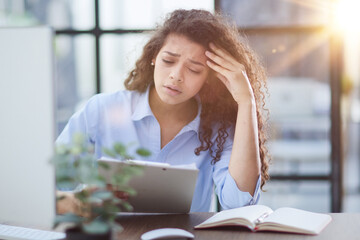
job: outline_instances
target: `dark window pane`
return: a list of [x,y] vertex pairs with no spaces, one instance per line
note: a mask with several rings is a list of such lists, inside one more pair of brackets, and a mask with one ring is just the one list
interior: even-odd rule
[[296,0],[294,1],[280,0],[222,0],[220,2],[221,9],[228,14],[235,20],[238,26],[243,27],[266,26],[276,26],[317,25],[327,24],[329,20],[330,7],[331,5],[328,0]]
[[28,26],[42,24],[50,25],[56,29],[64,29],[71,28],[81,30],[94,28],[94,0],[78,0],[74,1],[62,0],[0,0],[0,26]]
[[140,57],[143,47],[149,38],[149,34],[126,34],[118,35],[112,34],[108,34],[101,37],[101,63],[102,83],[101,88],[103,92],[112,92],[120,89],[124,89],[123,83],[129,72],[131,70],[134,68],[136,60]]
[[170,0],[120,0],[122,1],[114,0],[107,0],[105,1],[100,1],[100,14],[101,22],[100,24],[102,28],[110,29],[114,28],[131,29],[151,29],[155,27],[157,22],[161,22],[165,14],[179,8],[188,9],[198,8],[205,9],[210,11],[214,11],[214,0]]
[[287,32],[260,32],[256,31],[247,34],[249,43],[262,58],[269,75],[268,81],[269,99],[267,99],[267,106],[270,111],[270,137],[268,145],[273,162],[270,168],[270,174],[330,174],[330,156],[331,152],[330,135],[330,109],[329,60],[329,38],[325,33]]
[[277,181],[273,181],[266,184],[265,188],[267,192],[262,194],[259,203],[265,205],[270,206],[274,210],[281,207],[292,207],[315,212],[321,212],[328,213],[330,208],[330,185],[328,182],[310,181],[283,181],[281,182]]
[[58,129],[58,133],[60,133],[70,117],[74,112],[80,108],[82,104],[92,96],[95,92],[95,62],[94,58],[95,54],[94,38],[89,35],[83,35],[74,37],[63,35],[56,36],[55,50],[57,73],[56,93],[57,95],[57,111],[56,118]]

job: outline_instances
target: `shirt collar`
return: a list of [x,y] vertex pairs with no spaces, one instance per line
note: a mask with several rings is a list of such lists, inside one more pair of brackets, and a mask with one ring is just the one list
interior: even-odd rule
[[[142,119],[148,116],[154,116],[150,107],[149,102],[149,97],[150,87],[148,87],[146,92],[138,94],[140,95],[136,104],[134,104],[134,110],[132,115],[132,119],[133,121],[137,121]],[[190,131],[194,131],[198,134],[200,123],[200,119],[201,109],[202,109],[200,97],[197,94],[195,97],[198,105],[198,112],[195,118],[188,124],[183,128],[181,132]]]
[[134,105],[134,110],[132,116],[132,120],[137,121],[142,119],[148,116],[153,116],[149,103],[149,93],[150,87],[148,87],[146,91],[147,92],[141,93],[140,92],[138,100]]
[[200,98],[197,94],[195,97],[195,98],[197,102],[198,106],[198,112],[195,118],[188,124],[183,128],[183,131],[194,131],[198,134],[199,133],[200,119],[201,111],[202,107]]

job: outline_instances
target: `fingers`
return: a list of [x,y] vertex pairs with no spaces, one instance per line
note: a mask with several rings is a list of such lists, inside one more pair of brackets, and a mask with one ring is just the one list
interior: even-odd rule
[[220,48],[219,48],[212,43],[209,44],[210,49],[214,52],[207,51],[206,50],[205,55],[209,58],[215,63],[233,72],[239,71],[239,68],[241,71],[245,71],[245,67],[240,63],[230,54],[225,50]]
[[60,197],[58,196],[65,197],[59,201],[57,201],[56,206],[56,212],[57,214],[61,214],[72,213],[82,217],[90,217],[91,213],[87,209],[90,208],[90,204],[86,204],[82,203],[79,199],[75,197],[74,193],[68,192],[57,192],[57,196]]
[[222,49],[217,47],[217,46],[214,45],[216,44],[210,43],[209,46],[212,51],[217,55],[226,60],[230,62],[236,62],[236,58],[235,60],[229,53]]
[[220,66],[221,66],[226,69],[231,71],[234,67],[231,63],[232,62],[230,62],[215,54],[209,51],[207,51],[206,50],[205,55],[215,63]]
[[225,68],[220,65],[214,63],[210,61],[208,61],[206,62],[208,66],[216,72],[221,74],[225,76],[228,74],[229,70]]
[[228,79],[219,73],[216,73],[216,77],[222,82],[223,82],[223,83],[229,90],[230,85],[229,87],[229,83]]
[[69,212],[74,213],[76,212],[76,207],[77,203],[73,193],[70,193],[57,191],[56,194],[58,198],[61,197],[62,199],[57,201],[56,206],[56,210],[57,214],[64,214]]
[[227,88],[229,88],[229,81],[225,75],[226,74],[230,71],[226,69],[225,69],[220,66],[209,61],[207,61],[208,66],[214,70],[215,71],[215,75],[218,79],[224,83]]

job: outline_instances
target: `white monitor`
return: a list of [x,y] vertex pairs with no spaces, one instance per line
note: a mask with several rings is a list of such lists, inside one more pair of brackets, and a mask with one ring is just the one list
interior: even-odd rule
[[53,34],[51,29],[47,27],[32,27],[30,28],[0,28],[0,149],[0,223],[28,226],[39,226],[47,228],[53,224],[55,213],[55,174],[53,166],[49,162],[54,149],[55,130],[54,109],[54,87]]

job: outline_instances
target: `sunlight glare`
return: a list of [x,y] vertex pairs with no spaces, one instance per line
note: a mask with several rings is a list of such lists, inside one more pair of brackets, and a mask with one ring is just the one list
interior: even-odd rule
[[334,1],[334,22],[335,26],[338,30],[345,31],[353,31],[360,32],[360,28],[359,24],[360,20],[360,15],[359,11],[360,7],[360,1],[358,0],[336,0],[338,1]]

